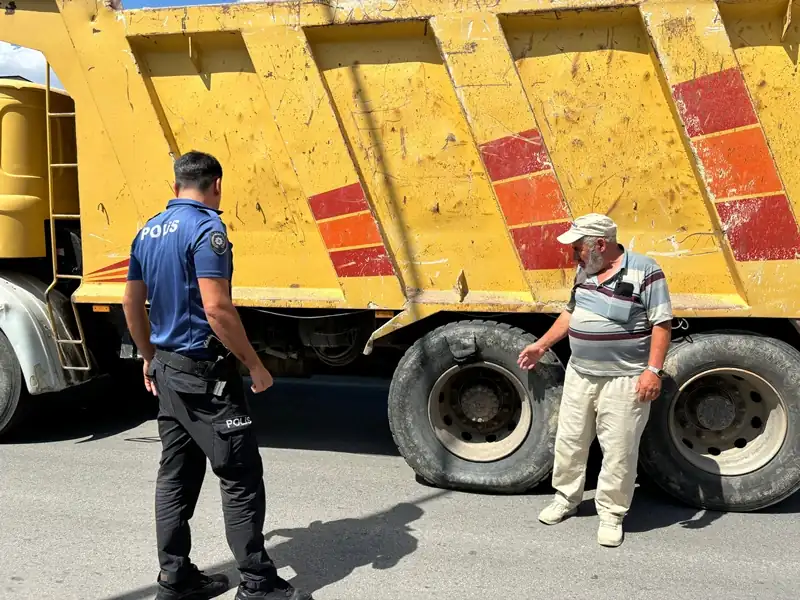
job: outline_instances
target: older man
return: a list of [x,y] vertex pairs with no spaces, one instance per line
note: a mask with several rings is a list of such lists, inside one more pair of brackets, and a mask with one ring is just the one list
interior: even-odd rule
[[670,343],[672,312],[666,279],[658,264],[649,257],[627,251],[616,241],[617,226],[609,217],[597,213],[579,217],[558,241],[572,246],[578,267],[569,305],[544,336],[520,352],[519,361],[520,368],[531,369],[550,347],[569,334],[571,357],[567,366],[555,445],[555,457],[552,481],[556,494],[553,502],[540,513],[539,520],[551,526],[576,513],[584,491],[586,464],[591,443],[596,434],[604,456],[594,499],[599,517],[598,544],[610,547],[620,546],[623,539],[622,522],[631,504],[636,476],[639,442],[649,415],[650,403],[660,395],[663,362]]

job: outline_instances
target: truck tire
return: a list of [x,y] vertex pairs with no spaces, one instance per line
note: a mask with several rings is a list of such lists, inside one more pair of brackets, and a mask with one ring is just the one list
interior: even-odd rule
[[21,418],[22,372],[12,346],[5,335],[0,330],[0,436],[8,433]]
[[692,336],[693,340],[672,345],[663,368],[667,373],[660,398],[655,401],[641,442],[640,463],[644,472],[667,493],[686,504],[703,509],[739,512],[758,510],[779,502],[800,489],[800,352],[783,342],[772,338],[737,332],[716,332]]
[[471,321],[449,324],[433,331],[419,340],[408,350],[399,363],[390,386],[388,410],[390,428],[399,451],[419,478],[441,488],[500,493],[519,493],[531,488],[547,477],[552,469],[554,442],[565,369],[554,353],[548,352],[531,372],[517,367],[517,358],[523,347],[537,340],[534,336],[503,323]]

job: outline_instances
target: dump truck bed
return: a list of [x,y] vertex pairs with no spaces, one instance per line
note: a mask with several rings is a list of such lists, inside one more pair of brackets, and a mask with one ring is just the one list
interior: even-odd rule
[[238,305],[255,306],[401,309],[411,301],[430,310],[559,312],[569,295],[574,268],[570,254],[555,239],[575,216],[591,211],[609,214],[618,224],[624,247],[654,257],[666,271],[677,315],[800,317],[800,234],[795,216],[800,195],[797,50],[800,34],[786,2],[630,1],[418,0],[258,3],[150,10],[110,10],[92,0],[29,0],[0,18],[0,39],[43,51],[75,102],[84,280],[75,297],[79,302],[119,302],[123,291],[130,242],[139,227],[171,198],[172,158],[192,148],[216,154],[225,167],[223,208],[235,256],[234,296]]

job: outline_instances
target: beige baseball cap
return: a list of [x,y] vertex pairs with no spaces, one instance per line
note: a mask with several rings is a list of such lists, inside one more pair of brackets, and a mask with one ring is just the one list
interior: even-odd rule
[[614,221],[608,217],[604,215],[596,213],[591,213],[579,217],[572,222],[570,229],[563,233],[557,238],[560,243],[565,244],[572,244],[577,241],[586,236],[597,237],[612,237],[616,235],[617,227]]

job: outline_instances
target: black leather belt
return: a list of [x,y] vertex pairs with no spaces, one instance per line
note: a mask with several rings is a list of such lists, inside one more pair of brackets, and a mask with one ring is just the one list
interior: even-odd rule
[[207,360],[197,361],[177,353],[160,349],[156,349],[155,354],[155,358],[163,364],[182,372],[200,376],[208,376],[212,370],[219,365],[219,357],[215,360]]

